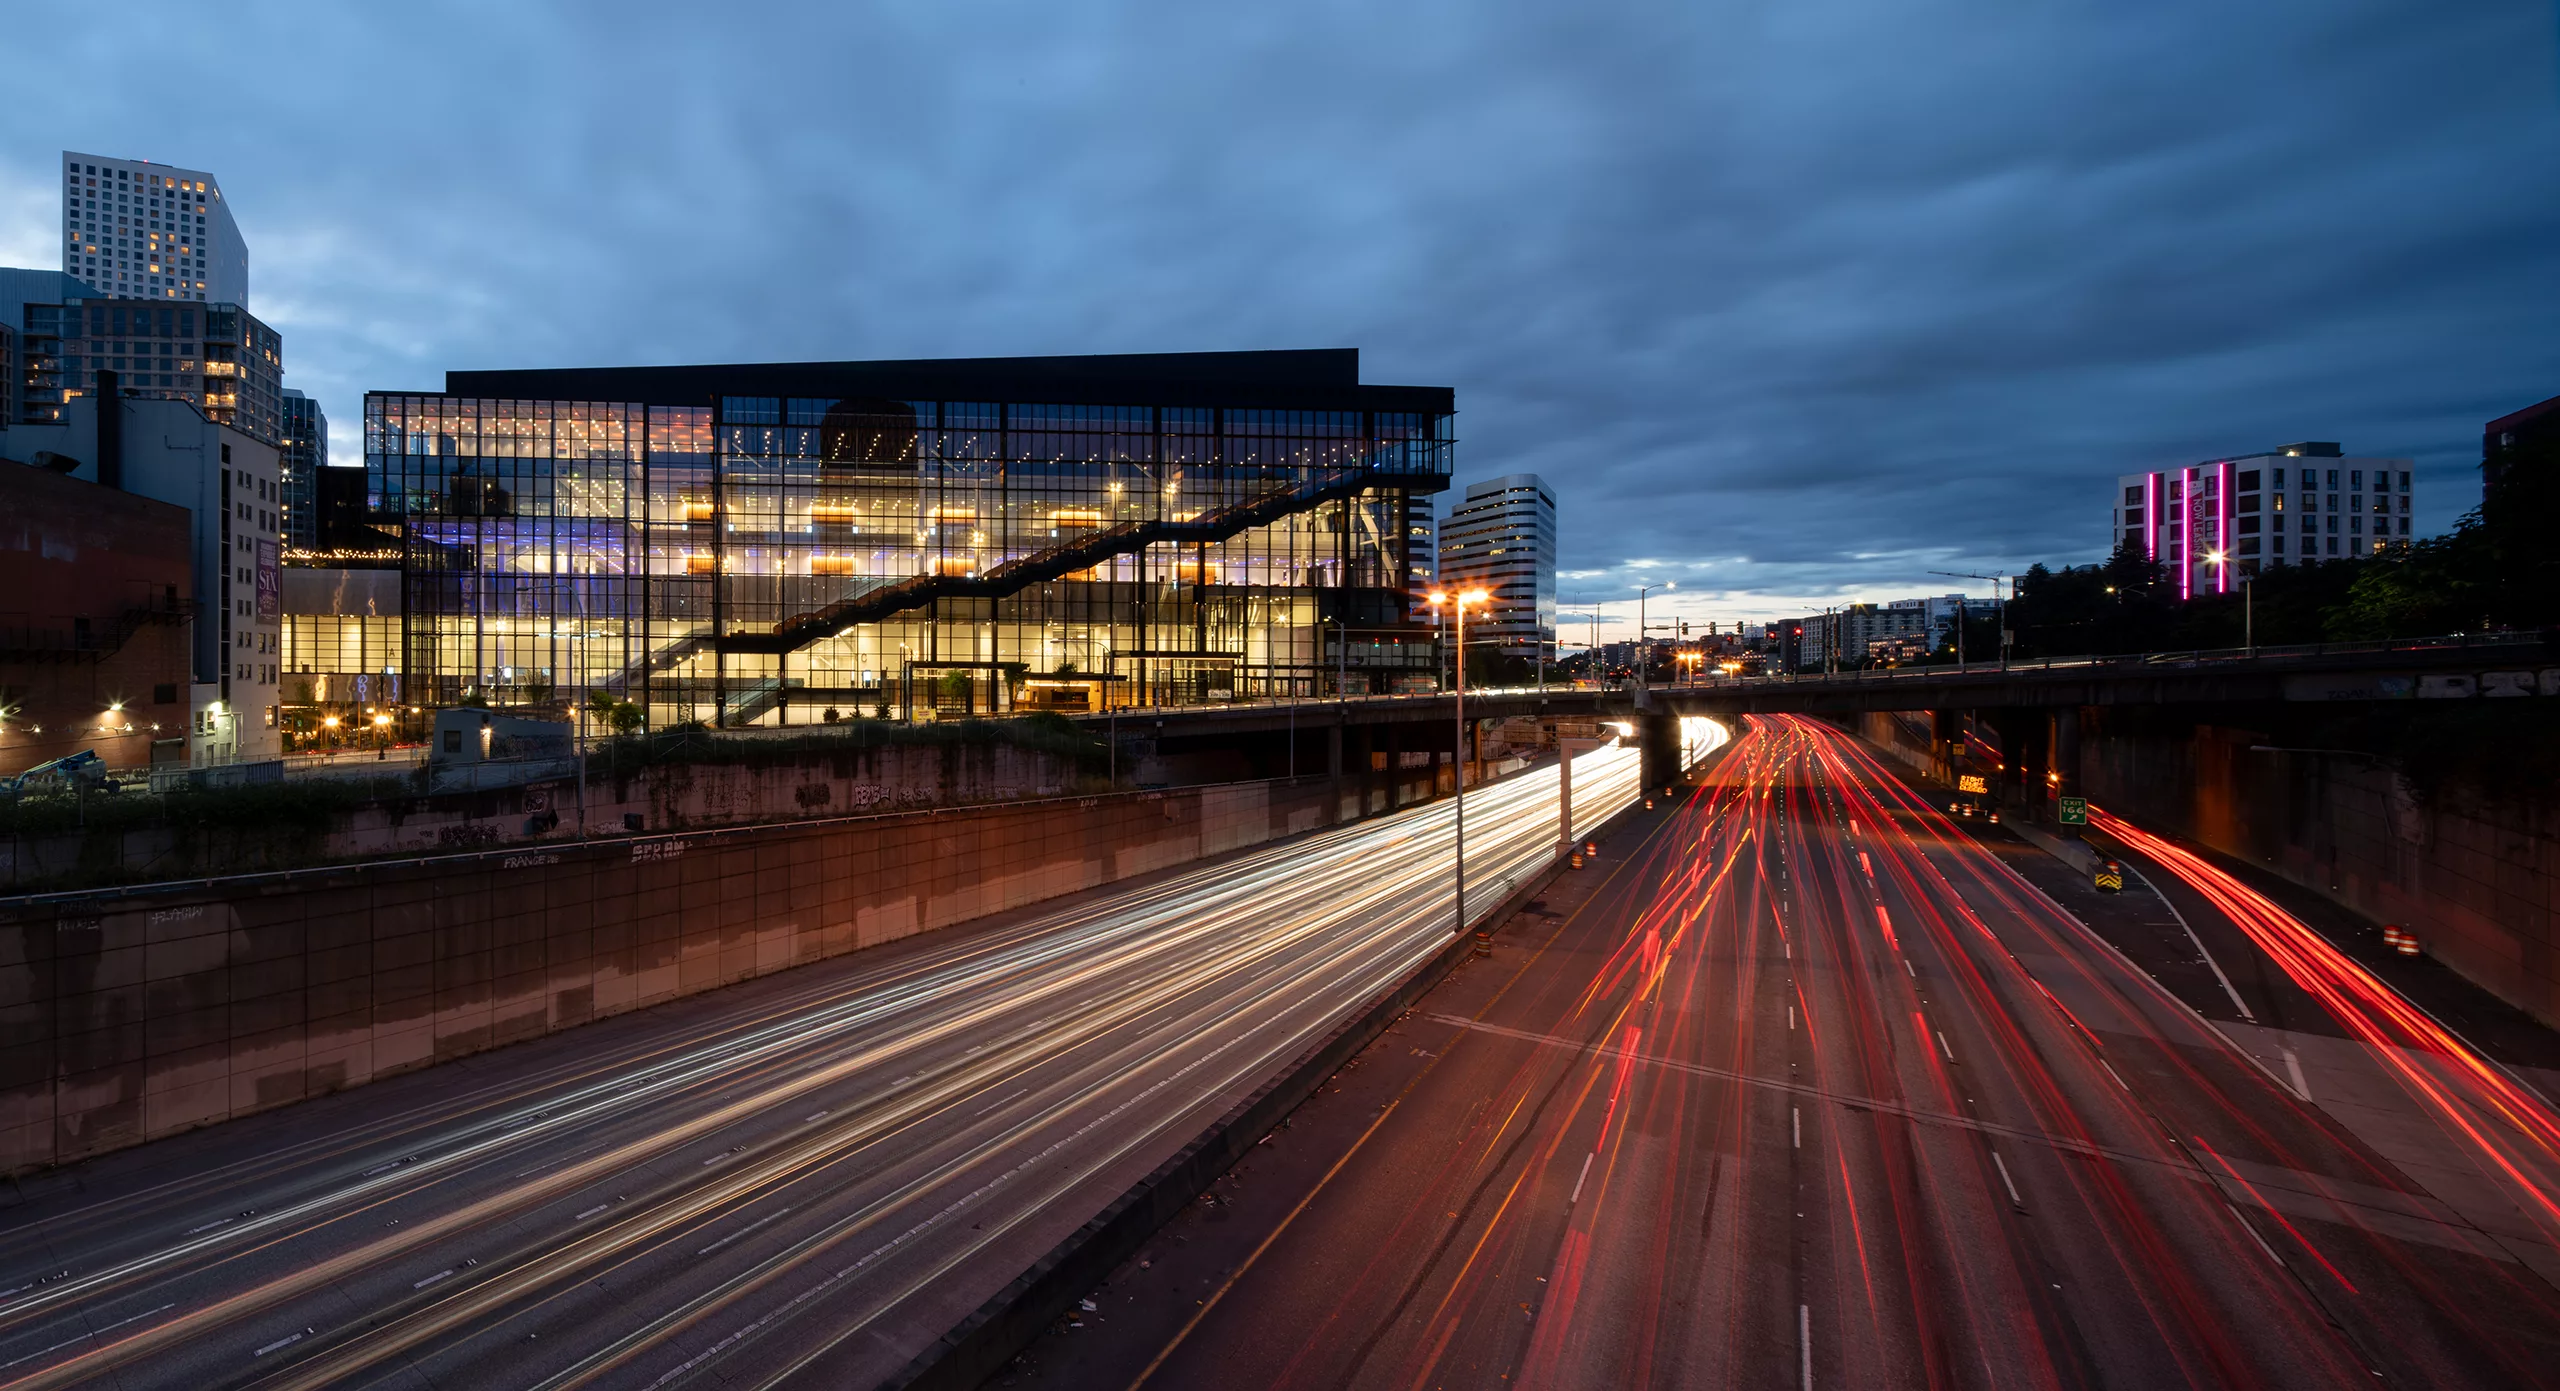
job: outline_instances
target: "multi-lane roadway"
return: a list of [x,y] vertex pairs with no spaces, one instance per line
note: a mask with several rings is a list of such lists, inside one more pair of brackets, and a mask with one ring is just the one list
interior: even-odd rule
[[2560,1385],[2560,1140],[2546,1099],[2429,1022],[2213,866],[2148,838],[2162,877],[2206,887],[2338,1019],[2323,1037],[2372,1053],[2359,1092],[2338,1094],[2344,1063],[2310,1074],[2200,1015],[1832,727],[1777,717],[1755,721],[1701,788],[1619,837],[1624,855],[1549,918],[1515,924],[1496,958],[1447,984],[1294,1127],[1218,1213],[1183,1219],[1098,1295],[1085,1327],[1043,1340],[1022,1372],[1043,1385],[1190,1387],[2227,1387]]
[[[39,1176],[0,1215],[0,1385],[182,1387],[867,1385],[887,1377],[1213,1119],[1449,940],[1452,809],[1441,803],[1231,858],[997,928],[949,933]],[[1526,772],[1468,796],[1468,863],[1479,912],[1553,852],[1559,832],[1554,768]],[[1636,797],[1637,752],[1609,747],[1578,758],[1573,785],[1577,821],[1594,825]]]

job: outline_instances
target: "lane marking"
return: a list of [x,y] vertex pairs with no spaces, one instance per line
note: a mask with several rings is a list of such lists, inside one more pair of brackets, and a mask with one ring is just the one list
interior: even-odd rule
[[2281,1268],[2285,1268],[2285,1263],[2253,1225],[2249,1223],[2237,1209],[2226,1201],[2226,1209],[2243,1228],[2248,1231],[2256,1243],[2269,1259]]
[[1943,1031],[1935,1031],[1937,1040],[1940,1045],[1942,1054],[1948,1062],[1953,1063],[1952,1053]]
[[2098,1060],[2109,1075],[2124,1092],[2130,1093],[2130,1088],[2107,1060],[2102,1057]]
[[413,1283],[413,1290],[422,1289],[452,1276],[455,1272],[453,1268],[448,1268]]
[[1887,1113],[1921,1123],[1940,1124],[1988,1135],[1999,1135],[2088,1158],[2107,1158],[2193,1174],[2199,1173],[2192,1164],[2162,1156],[2091,1143],[2080,1140],[1856,1094],[1829,1091],[1813,1085],[1754,1075],[1651,1055],[1626,1055],[1614,1047],[1507,1027],[1452,1014],[1435,1013],[1425,1017],[1459,1027],[1611,1059],[1630,1056],[1640,1063],[1771,1090],[1862,1110]]
[[2254,1014],[2238,994],[2231,981],[2178,908],[2139,869],[2126,866],[2169,911],[2185,932],[2203,960],[2211,969],[2227,995],[2244,1020],[2255,1023]]
[[609,1210],[610,1204],[599,1204],[575,1216],[572,1221],[582,1221]]
[[1794,1147],[1798,1149],[1802,1148],[1801,1117],[1800,1107],[1791,1106],[1791,1126]]
[[1793,1031],[1797,1028],[1797,1014],[1796,1007],[1791,1004],[1788,1008],[1789,1026],[1790,1030]]
[[1906,957],[1904,962],[1907,972],[1916,980],[1916,969],[1910,960]]
[[25,1354],[6,1363],[0,1363],[0,1369],[18,1365],[91,1338],[110,1330],[148,1317],[174,1307],[174,1303],[165,1303],[158,1307],[79,1334],[56,1344]]
[[1995,1149],[1991,1153],[2003,1183],[2010,1195],[2014,1206],[2022,1212],[2026,1209],[2022,1198],[1999,1152]]
[[1596,1151],[1587,1152],[1568,1202],[1569,1208],[1577,1204],[1586,1181],[1593,1161],[1596,1157]]
[[1809,1305],[1799,1304],[1800,1383],[1801,1391],[1812,1391],[1813,1384],[1812,1355],[1810,1336]]
[[2312,1098],[2296,1052],[2290,1047],[2286,1047],[2281,1050],[2294,1088],[2300,1099],[2307,1103],[2311,1102]]
[[254,1356],[262,1357],[298,1342],[311,1334],[312,1330],[307,1328],[296,1332],[256,1349]]
[[756,1230],[792,1211],[789,1207],[784,1207],[728,1236],[698,1250],[697,1255],[707,1255],[750,1234]]
[[1013,1100],[1028,1094],[1031,1088],[1025,1087],[976,1112],[975,1116],[981,1117],[1007,1104]]

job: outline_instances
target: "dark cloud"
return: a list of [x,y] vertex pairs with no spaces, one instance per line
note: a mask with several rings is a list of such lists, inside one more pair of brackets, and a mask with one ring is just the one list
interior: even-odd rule
[[54,152],[76,146],[215,169],[252,240],[255,307],[288,334],[289,380],[323,399],[346,451],[363,389],[438,384],[446,367],[1359,345],[1371,380],[1454,384],[1461,394],[1463,477],[1535,468],[1559,484],[1569,594],[1675,577],[1691,612],[1731,617],[1821,599],[1949,588],[1927,574],[2095,555],[2113,474],[2308,437],[2419,459],[2430,528],[2471,505],[2479,422],[2560,389],[2550,309],[2560,298],[2560,127],[2550,6],[2526,0],[2447,6],[2332,0],[2248,6],[2079,0],[1736,0],[1701,5],[1099,6],[435,7],[168,9],[123,28],[67,12],[21,15],[12,31],[68,80],[15,104],[0,158],[0,248],[50,266]]

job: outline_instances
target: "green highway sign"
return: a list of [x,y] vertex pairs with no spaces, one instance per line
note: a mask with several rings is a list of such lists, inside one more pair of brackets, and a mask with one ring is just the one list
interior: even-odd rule
[[2062,825],[2085,826],[2088,821],[2086,799],[2078,797],[2061,797],[2059,801],[2059,820]]

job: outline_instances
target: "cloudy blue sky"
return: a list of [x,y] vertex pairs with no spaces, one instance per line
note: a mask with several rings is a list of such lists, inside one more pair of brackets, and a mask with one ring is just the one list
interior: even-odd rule
[[1927,574],[2095,558],[2113,474],[2312,437],[2418,460],[2429,529],[2475,503],[2480,422],[2560,391],[2560,70],[2552,0],[1968,0],[1687,0],[1680,4],[937,4],[458,6],[22,6],[7,23],[19,78],[0,123],[0,264],[58,266],[58,152],[69,147],[214,170],[251,242],[253,309],[286,334],[289,383],[321,398],[346,459],[364,389],[439,385],[446,368],[1357,345],[1370,381],[1454,385],[1461,406],[1461,479],[1535,469],[1559,488],[1567,595],[1618,596],[1639,580],[1677,580],[1685,612],[1728,619],[1951,587]]

